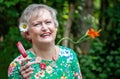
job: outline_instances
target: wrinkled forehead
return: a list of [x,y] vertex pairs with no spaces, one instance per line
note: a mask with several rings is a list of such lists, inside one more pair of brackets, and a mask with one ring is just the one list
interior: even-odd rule
[[29,22],[30,22],[38,18],[39,17],[40,18],[44,18],[43,15],[46,15],[47,19],[48,17],[51,18],[52,18],[50,11],[44,8],[38,8],[34,10],[33,10],[30,15],[31,16],[29,20]]

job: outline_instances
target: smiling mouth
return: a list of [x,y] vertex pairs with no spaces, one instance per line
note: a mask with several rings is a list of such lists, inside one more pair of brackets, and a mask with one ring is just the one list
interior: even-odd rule
[[52,34],[49,32],[47,32],[40,35],[40,36],[44,38],[50,36]]

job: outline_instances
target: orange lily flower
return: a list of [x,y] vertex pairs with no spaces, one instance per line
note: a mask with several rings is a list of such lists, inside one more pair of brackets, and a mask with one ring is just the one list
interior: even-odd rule
[[91,28],[87,31],[87,35],[91,37],[93,39],[96,37],[100,36],[99,32],[102,30],[95,31],[93,28]]

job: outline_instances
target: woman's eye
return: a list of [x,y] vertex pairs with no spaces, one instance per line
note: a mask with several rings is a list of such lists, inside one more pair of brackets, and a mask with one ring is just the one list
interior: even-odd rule
[[50,24],[51,22],[52,21],[47,21],[46,24]]
[[35,23],[37,24],[33,24],[33,26],[39,26],[41,24],[39,23]]
[[35,24],[32,26],[37,26],[39,24]]

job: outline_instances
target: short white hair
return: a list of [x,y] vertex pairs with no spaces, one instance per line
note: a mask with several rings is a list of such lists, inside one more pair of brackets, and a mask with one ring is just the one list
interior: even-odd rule
[[57,15],[56,17],[57,13],[57,11],[51,7],[48,6],[43,4],[32,4],[28,6],[23,12],[20,18],[19,19],[19,25],[22,23],[26,23],[27,25],[32,17],[32,15],[35,15],[35,11],[36,11],[42,8],[48,10],[50,12],[53,19],[56,27],[58,27],[59,23],[58,25]]

